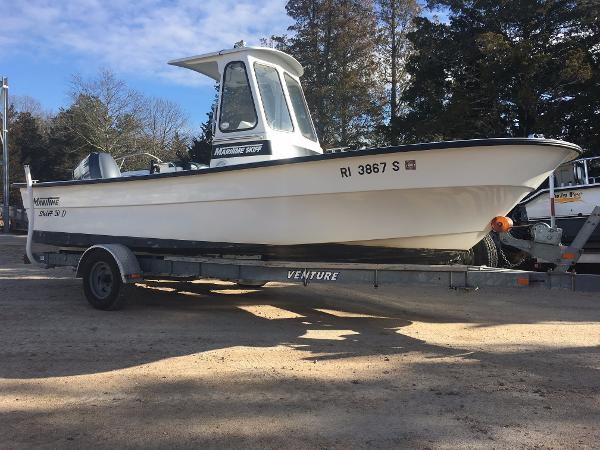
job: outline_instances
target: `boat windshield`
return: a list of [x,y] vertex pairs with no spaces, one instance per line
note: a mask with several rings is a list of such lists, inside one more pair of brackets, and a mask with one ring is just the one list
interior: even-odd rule
[[231,62],[226,66],[223,79],[223,85],[221,99],[221,107],[219,125],[222,132],[229,132],[247,130],[254,128],[257,123],[257,117],[245,66],[243,62]]
[[310,140],[317,141],[317,138],[312,123],[301,86],[296,80],[286,73],[284,75],[285,81],[289,94],[293,110],[295,114],[298,125],[303,136]]
[[267,123],[273,130],[289,131],[293,131],[293,126],[281,83],[279,75],[276,69],[272,67],[256,63],[254,67],[260,94],[262,101]]

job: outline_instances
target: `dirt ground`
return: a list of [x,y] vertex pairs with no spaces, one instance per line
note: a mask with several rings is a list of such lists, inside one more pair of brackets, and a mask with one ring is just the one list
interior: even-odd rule
[[598,448],[600,437],[600,299],[597,295],[524,290],[457,292],[440,289],[416,289],[273,285],[257,290],[240,290],[228,282],[147,282],[136,289],[125,311],[103,312],[92,309],[83,298],[80,280],[73,279],[71,270],[43,270],[21,264],[25,238],[1,236],[0,249],[0,448],[338,448]]

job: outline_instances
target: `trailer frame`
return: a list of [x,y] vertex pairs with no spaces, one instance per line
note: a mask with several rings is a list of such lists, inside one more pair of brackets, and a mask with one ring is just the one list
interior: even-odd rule
[[600,275],[593,275],[554,271],[538,272],[476,266],[458,265],[378,264],[276,261],[265,261],[253,258],[191,257],[136,253],[121,244],[103,244],[80,251],[64,250],[53,252],[36,253],[36,257],[46,268],[73,267],[76,278],[83,278],[84,284],[94,281],[88,279],[85,271],[86,259],[97,250],[103,252],[106,258],[114,261],[119,269],[119,279],[114,282],[120,286],[140,282],[144,280],[171,279],[186,280],[217,279],[235,282],[243,286],[261,286],[268,282],[279,282],[300,284],[307,286],[312,284],[349,285],[369,285],[375,288],[387,285],[402,287],[409,286],[435,286],[458,290],[474,290],[482,288],[553,289],[581,292],[600,292]]

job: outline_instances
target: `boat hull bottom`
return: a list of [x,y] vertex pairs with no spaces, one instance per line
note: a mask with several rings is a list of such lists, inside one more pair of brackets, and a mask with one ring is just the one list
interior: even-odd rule
[[406,248],[382,245],[385,241],[374,241],[354,242],[345,244],[333,243],[327,244],[273,245],[226,243],[148,238],[41,231],[34,231],[33,242],[69,249],[80,249],[99,244],[117,243],[122,244],[137,252],[153,253],[161,255],[204,256],[227,256],[238,255],[259,257],[263,260],[278,260],[310,262],[315,261],[342,262],[445,264],[455,263],[470,264],[470,252],[463,250],[435,250],[423,248]]
[[424,249],[428,248],[441,249],[452,249],[454,245],[460,245],[461,248],[468,248],[473,242],[477,243],[487,235],[490,230],[485,230],[478,232],[470,232],[443,234],[432,236],[420,236],[385,239],[370,240],[364,241],[353,241],[342,244],[344,245],[391,248],[400,249]]

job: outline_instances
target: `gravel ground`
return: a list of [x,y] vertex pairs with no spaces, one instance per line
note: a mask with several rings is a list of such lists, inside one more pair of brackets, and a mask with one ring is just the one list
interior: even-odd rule
[[136,288],[126,310],[106,313],[90,308],[82,296],[81,282],[72,278],[72,270],[41,270],[22,264],[24,237],[1,236],[0,247],[0,448],[350,448],[598,448],[600,429],[600,299],[597,295],[523,290],[457,292],[440,289],[404,289],[316,286],[307,287],[273,284],[259,290],[240,290],[228,282],[147,282]]

